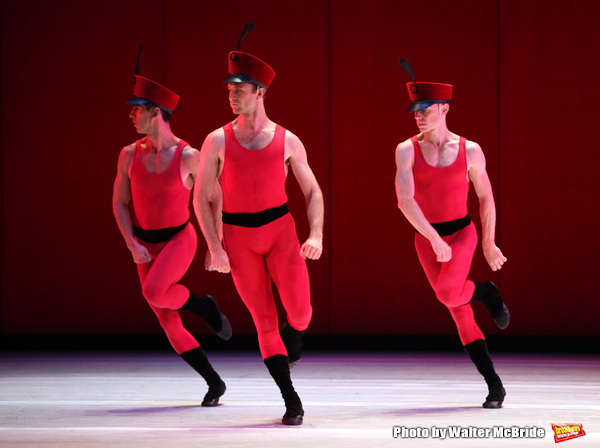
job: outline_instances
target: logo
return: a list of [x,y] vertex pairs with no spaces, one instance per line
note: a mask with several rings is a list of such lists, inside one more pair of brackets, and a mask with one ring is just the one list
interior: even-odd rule
[[582,424],[565,424],[561,425],[551,424],[552,428],[554,432],[554,439],[556,443],[562,442],[576,438],[587,435],[583,429]]

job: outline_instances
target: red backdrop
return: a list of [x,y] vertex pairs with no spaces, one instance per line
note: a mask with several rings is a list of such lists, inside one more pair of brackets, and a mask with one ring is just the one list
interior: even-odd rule
[[[258,27],[247,36],[241,48],[269,62],[277,73],[265,103],[270,118],[297,134],[307,147],[309,161],[324,191],[327,207],[324,257],[309,264],[314,310],[311,334],[455,334],[449,313],[436,301],[414,254],[413,231],[396,206],[394,187],[394,150],[397,143],[418,132],[407,109],[406,75],[396,61],[408,57],[419,80],[453,83],[454,99],[448,121],[450,129],[482,144],[498,205],[498,243],[510,261],[499,274],[491,273],[479,251],[473,263],[473,279],[497,281],[512,311],[512,324],[504,333],[516,335],[600,335],[596,319],[600,312],[594,282],[600,242],[593,229],[597,218],[595,173],[600,157],[592,139],[598,122],[596,78],[600,63],[595,56],[600,40],[595,20],[600,8],[596,1],[432,1],[421,3],[393,0],[371,2],[250,0],[235,6],[218,2],[152,0],[87,2],[74,1],[6,0],[1,3],[2,287],[0,326],[1,333],[154,333],[162,331],[140,293],[135,267],[113,220],[111,196],[119,149],[137,138],[123,101],[129,97],[138,43],[145,43],[140,74],[167,85],[182,97],[171,124],[175,133],[199,149],[206,134],[234,118],[226,100],[227,53],[232,50],[246,21],[252,20]],[[228,276],[203,271],[204,244],[201,239],[197,258],[183,281],[195,291],[216,295],[238,334],[254,332],[252,322]],[[302,195],[293,177],[287,187],[301,239],[308,233]],[[475,309],[486,334],[498,331],[480,306]],[[477,224],[477,198],[471,196],[469,206]],[[206,331],[193,319],[186,322],[196,332]]]

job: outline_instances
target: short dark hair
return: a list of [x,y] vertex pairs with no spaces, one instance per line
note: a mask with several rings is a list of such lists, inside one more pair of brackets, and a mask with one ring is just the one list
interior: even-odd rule
[[157,105],[153,103],[149,102],[148,102],[143,105],[147,108],[145,109],[151,111],[157,107],[160,111],[162,118],[166,123],[170,123],[171,113],[168,112],[161,108]]
[[[253,93],[257,92],[258,88],[261,87],[257,84],[253,82],[249,83],[253,86]],[[267,90],[266,88],[262,87],[264,89],[263,99],[265,99],[266,98]]]

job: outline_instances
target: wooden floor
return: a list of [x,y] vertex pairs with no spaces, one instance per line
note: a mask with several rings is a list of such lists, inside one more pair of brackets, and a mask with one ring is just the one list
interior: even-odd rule
[[[486,385],[464,353],[408,353],[404,354],[334,353],[307,354],[292,370],[294,383],[303,401],[306,415],[302,427],[286,427],[280,423],[284,410],[283,402],[258,353],[209,353],[210,359],[227,384],[228,389],[217,408],[204,408],[199,405],[206,390],[205,384],[175,353],[84,353],[52,354],[11,353],[0,354],[0,446],[13,448],[32,447],[160,447],[177,448],[200,447],[259,447],[274,448],[459,446],[466,447],[494,447],[555,446],[552,424],[580,424],[587,435],[564,442],[561,447],[600,446],[600,356],[497,355],[493,359],[508,391],[504,407],[497,410],[482,409],[481,405],[487,393]],[[471,426],[490,437],[432,437],[433,428],[467,432]],[[492,437],[499,428],[511,433],[513,427],[522,432],[544,433],[543,437]],[[405,436],[429,431],[429,437],[413,438],[402,437],[402,427]],[[393,438],[394,427],[398,427],[399,437]]]

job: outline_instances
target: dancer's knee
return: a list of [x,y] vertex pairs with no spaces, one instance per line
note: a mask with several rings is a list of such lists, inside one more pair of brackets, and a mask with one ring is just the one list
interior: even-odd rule
[[448,307],[455,307],[463,304],[459,301],[461,301],[461,289],[451,286],[444,286],[436,288],[436,296],[439,301],[443,304]]
[[303,331],[309,326],[312,316],[313,309],[310,303],[308,306],[298,307],[293,310],[286,310],[288,323],[295,329],[299,331]]
[[166,308],[166,288],[162,285],[158,283],[154,282],[146,282],[142,287],[142,294],[147,301],[154,306],[160,308]]

